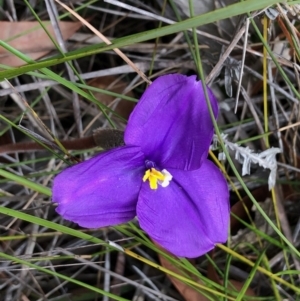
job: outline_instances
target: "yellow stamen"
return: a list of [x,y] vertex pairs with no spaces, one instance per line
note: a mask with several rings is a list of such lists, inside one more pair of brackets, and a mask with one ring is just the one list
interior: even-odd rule
[[150,175],[149,180],[150,188],[154,190],[156,190],[158,186],[157,183],[157,178],[154,178],[156,177]]
[[154,190],[156,190],[158,186],[158,181],[164,181],[166,176],[162,173],[158,171],[154,168],[151,168],[146,171],[144,176],[143,177],[143,182],[146,182],[144,181],[149,180],[150,188]]
[[151,168],[151,175],[152,175],[158,179],[159,180],[163,181],[165,177],[162,173],[153,168]]
[[150,176],[150,170],[147,170],[145,173],[144,177],[143,178],[143,182],[145,182]]

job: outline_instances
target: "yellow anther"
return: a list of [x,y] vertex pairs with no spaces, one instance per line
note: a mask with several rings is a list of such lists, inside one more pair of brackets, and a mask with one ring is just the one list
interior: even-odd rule
[[144,176],[143,177],[143,182],[145,182],[150,176],[150,169],[146,171]]
[[158,186],[158,181],[164,181],[166,177],[164,174],[158,171],[154,168],[151,168],[146,171],[143,177],[143,181],[149,180],[150,188],[156,190]]
[[163,181],[165,178],[165,176],[160,172],[153,168],[151,168],[151,175],[153,175],[155,177],[159,180]]
[[156,190],[158,186],[157,183],[157,178],[154,177],[150,175],[149,180],[150,187],[151,189]]

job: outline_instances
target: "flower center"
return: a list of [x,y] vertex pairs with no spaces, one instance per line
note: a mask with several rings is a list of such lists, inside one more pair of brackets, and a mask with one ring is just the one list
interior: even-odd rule
[[158,188],[158,184],[162,186],[163,187],[167,187],[172,179],[172,175],[166,170],[159,171],[152,167],[146,171],[143,177],[143,182],[145,182],[148,180],[149,180],[150,188],[154,190],[155,190]]

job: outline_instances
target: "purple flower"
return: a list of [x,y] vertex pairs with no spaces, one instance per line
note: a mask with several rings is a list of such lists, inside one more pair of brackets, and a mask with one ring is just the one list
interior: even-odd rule
[[[206,158],[213,135],[213,126],[205,100],[202,84],[193,76],[189,77],[177,74],[158,77],[144,93],[129,119],[124,137],[125,145],[102,153],[89,160],[66,169],[54,179],[53,194],[53,201],[59,204],[56,211],[66,219],[78,223],[81,227],[92,228],[115,225],[129,221],[137,216],[141,227],[153,240],[172,253],[178,256],[191,258],[199,256],[214,248],[215,243],[222,243],[226,241],[229,221],[229,196],[227,184],[219,169]],[[217,100],[209,89],[208,91],[215,118],[218,112]]]

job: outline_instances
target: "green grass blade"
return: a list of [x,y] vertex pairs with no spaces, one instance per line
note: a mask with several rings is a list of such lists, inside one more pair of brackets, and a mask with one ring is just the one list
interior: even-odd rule
[[55,277],[58,277],[69,282],[76,284],[82,287],[84,287],[101,295],[106,296],[115,300],[120,301],[128,301],[130,300],[115,295],[93,286],[80,281],[73,278],[68,277],[64,275],[53,271],[49,269],[44,268],[30,262],[21,259],[17,257],[11,256],[7,254],[0,252],[0,258],[2,258],[10,261],[16,263],[22,264],[37,270],[46,274],[48,274]]
[[119,48],[141,42],[186,30],[203,25],[246,13],[264,8],[279,2],[275,0],[265,0],[259,1],[253,0],[249,0],[238,3],[204,14],[170,25],[136,34],[120,38],[113,41],[111,45],[106,45],[103,43],[89,47],[83,48],[79,50],[65,54],[65,57],[59,56],[55,58],[23,66],[18,68],[0,71],[0,80],[7,78],[11,78],[34,70],[52,66],[72,60],[92,55],[117,48]]
[[10,172],[0,169],[0,176],[13,181],[21,185],[29,188],[35,191],[43,194],[47,196],[51,196],[51,191],[49,188],[45,187],[44,186],[28,180],[21,176],[19,176]]

